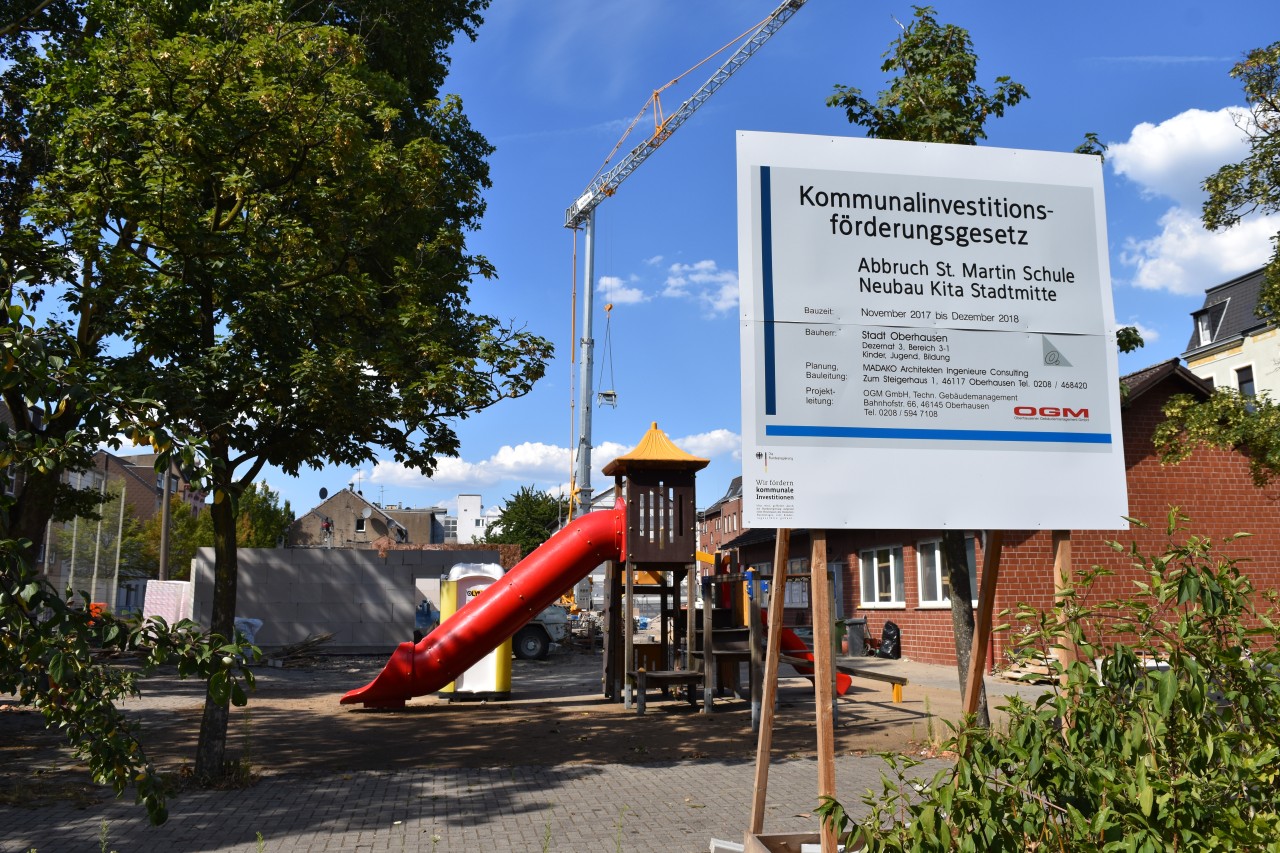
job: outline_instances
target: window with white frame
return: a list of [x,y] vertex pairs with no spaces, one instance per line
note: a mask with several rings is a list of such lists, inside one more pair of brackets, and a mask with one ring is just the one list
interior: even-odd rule
[[14,496],[16,492],[18,476],[18,468],[17,464],[10,464],[0,472],[0,485],[5,496]]
[[358,516],[355,520],[355,533],[362,534],[366,532],[366,519]]
[[901,545],[864,550],[860,553],[861,599],[861,607],[866,608],[889,607],[900,607],[905,605],[904,579]]
[[789,608],[806,608],[810,607],[809,584],[809,558],[795,558],[788,560],[787,569],[788,579],[785,592],[785,606]]
[[[921,606],[936,606],[949,607],[951,594],[949,576],[943,567],[942,548],[941,540],[926,540],[916,545],[919,578],[919,601]],[[978,579],[976,563],[975,542],[974,537],[965,537],[965,548],[972,601],[976,604],[978,592]]]

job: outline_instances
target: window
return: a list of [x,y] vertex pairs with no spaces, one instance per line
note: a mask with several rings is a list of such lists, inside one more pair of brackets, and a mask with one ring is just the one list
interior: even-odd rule
[[788,578],[785,591],[785,607],[794,608],[806,608],[810,607],[809,588],[809,558],[794,558],[788,560],[787,567]]
[[902,559],[902,549],[899,545],[862,551],[860,555],[861,573],[861,606],[866,608],[905,606],[904,582]]
[[1205,312],[1196,316],[1196,325],[1199,345],[1203,346],[1212,342],[1212,335],[1211,316],[1209,312]]
[[362,517],[355,518],[355,533],[362,534],[366,532],[366,519]]
[[[951,591],[948,574],[943,570],[942,545],[940,539],[917,543],[917,556],[919,575],[919,598],[921,606],[940,606],[949,607]],[[966,537],[965,546],[972,600],[976,604],[978,592],[978,581],[974,538]]]
[[2,484],[2,491],[5,496],[14,496],[16,493],[18,474],[18,466],[15,464],[9,464],[0,475],[0,484]]
[[1237,385],[1239,392],[1242,397],[1252,397],[1256,395],[1255,383],[1251,366],[1246,366],[1236,370]]

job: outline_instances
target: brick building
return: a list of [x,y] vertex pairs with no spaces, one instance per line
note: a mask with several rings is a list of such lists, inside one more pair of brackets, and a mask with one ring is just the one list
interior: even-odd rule
[[707,553],[713,553],[721,548],[723,544],[739,536],[747,530],[742,525],[742,476],[734,477],[725,494],[699,514],[698,533],[698,549]]
[[[1243,567],[1258,589],[1280,589],[1280,487],[1256,488],[1250,477],[1247,460],[1238,453],[1201,448],[1179,466],[1161,465],[1151,441],[1167,398],[1180,392],[1206,397],[1209,387],[1174,359],[1123,378],[1129,390],[1121,411],[1130,515],[1151,525],[1150,529],[1129,528],[1118,518],[1116,530],[1071,531],[1073,565],[1077,570],[1100,563],[1118,571],[1095,587],[1095,594],[1116,598],[1132,594],[1137,576],[1125,558],[1108,548],[1106,541],[1137,542],[1143,553],[1158,553],[1165,547],[1164,522],[1171,506],[1178,506],[1190,519],[1188,532],[1218,540],[1243,530],[1254,534],[1229,546],[1227,553],[1250,560]],[[870,635],[878,636],[886,621],[894,621],[902,630],[902,654],[916,661],[955,665],[951,615],[937,553],[941,530],[830,530],[827,534],[828,559],[835,575],[838,616],[866,617]],[[1025,603],[1047,610],[1053,601],[1053,535],[1051,531],[1005,531],[994,612]],[[774,543],[773,530],[756,529],[724,544],[733,571],[771,567]],[[808,576],[809,532],[792,531],[790,573]],[[1007,634],[993,636],[991,665],[1000,666],[1012,644]],[[980,575],[982,544],[980,535],[970,538],[971,574]],[[788,583],[788,600],[799,602],[805,579]],[[807,620],[807,610],[788,609],[789,621]]]

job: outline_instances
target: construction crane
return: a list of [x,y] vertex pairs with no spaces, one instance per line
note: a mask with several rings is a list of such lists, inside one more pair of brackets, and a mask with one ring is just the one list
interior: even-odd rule
[[682,103],[676,111],[664,117],[659,94],[709,60],[704,60],[654,92],[605,161],[606,165],[644,114],[653,107],[655,125],[653,133],[633,148],[620,163],[606,171],[604,165],[584,191],[566,211],[565,228],[584,230],[584,276],[580,374],[579,385],[580,389],[576,464],[574,474],[574,507],[581,512],[589,510],[591,498],[591,417],[593,354],[592,322],[593,318],[595,208],[606,198],[613,195],[621,184],[772,37],[808,0],[784,0],[775,10],[746,36],[744,41],[698,90]]

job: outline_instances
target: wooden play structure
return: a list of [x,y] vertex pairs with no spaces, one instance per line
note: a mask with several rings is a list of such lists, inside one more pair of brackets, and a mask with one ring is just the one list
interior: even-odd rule
[[[615,479],[615,493],[625,507],[626,560],[609,562],[606,573],[604,668],[605,695],[643,712],[647,690],[683,688],[692,704],[695,686],[703,680],[688,639],[696,634],[695,609],[687,606],[681,620],[680,589],[686,589],[686,602],[696,599],[696,531],[695,474],[710,462],[679,449],[654,422],[634,449],[608,463],[602,471]],[[635,603],[637,595],[656,595],[660,600],[657,642],[646,644],[634,643]]]

